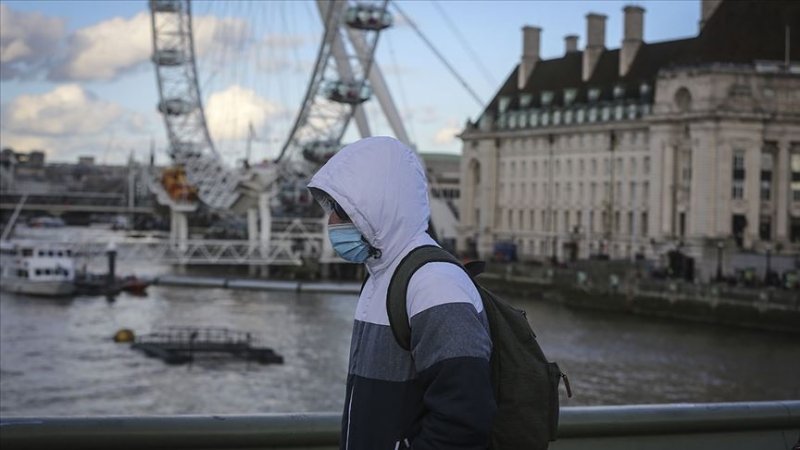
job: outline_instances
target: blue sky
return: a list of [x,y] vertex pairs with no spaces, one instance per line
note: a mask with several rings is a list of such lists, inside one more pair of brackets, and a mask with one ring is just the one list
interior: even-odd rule
[[[147,1],[0,1],[0,108],[0,143],[21,151],[43,148],[51,160],[72,161],[79,155],[91,155],[106,163],[124,162],[132,152],[140,161],[148,156],[151,139],[156,144],[159,160],[165,161],[166,132],[155,108],[158,98],[153,66],[149,61],[151,44]],[[257,124],[258,143],[254,144],[254,157],[270,157],[283,140],[289,123],[296,113],[319,43],[321,27],[313,2],[243,2],[199,1],[194,4],[196,43],[203,46],[199,61],[201,88],[219,150],[232,163],[244,154],[242,135],[248,121]],[[697,1],[649,1],[639,2],[603,1],[414,1],[399,2],[402,8],[458,70],[485,104],[518,62],[521,52],[521,26],[534,25],[542,28],[541,53],[544,59],[563,54],[565,34],[579,34],[579,48],[585,44],[585,15],[590,12],[607,14],[606,47],[619,48],[622,31],[622,8],[630,3],[645,7],[645,41],[654,42],[696,35],[701,2]],[[407,24],[401,22],[381,35],[377,57],[412,140],[422,152],[460,152],[460,143],[454,134],[483,109],[458,83]],[[217,37],[223,20],[244,24],[267,45],[258,58],[235,58]],[[375,135],[392,133],[380,117],[371,124]],[[225,108],[235,104],[238,117],[232,122]],[[367,106],[371,117],[381,116],[374,105]],[[214,61],[228,61],[224,68],[214,69]],[[353,125],[346,139],[357,139]],[[476,64],[469,52],[476,54],[481,64]]]

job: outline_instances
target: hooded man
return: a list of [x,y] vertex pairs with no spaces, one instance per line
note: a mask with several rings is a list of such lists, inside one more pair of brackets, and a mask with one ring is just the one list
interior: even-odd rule
[[466,273],[456,265],[442,262],[428,263],[415,272],[409,283],[406,304],[411,332],[411,351],[405,351],[397,344],[389,324],[386,303],[388,286],[395,269],[404,256],[417,247],[437,244],[426,232],[430,216],[426,176],[417,155],[398,140],[388,137],[370,137],[344,147],[319,170],[307,186],[329,216],[329,235],[334,249],[343,259],[365,264],[369,277],[361,293],[355,312],[340,447],[347,450],[446,449],[487,449],[492,419],[496,407],[490,377],[489,360],[492,348],[487,319],[479,293]]

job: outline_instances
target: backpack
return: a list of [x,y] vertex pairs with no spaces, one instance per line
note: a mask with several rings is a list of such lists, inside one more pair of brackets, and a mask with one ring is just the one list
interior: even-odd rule
[[568,379],[556,363],[548,361],[537,342],[536,337],[528,323],[525,312],[512,307],[475,282],[474,277],[483,271],[485,263],[478,261],[462,265],[458,259],[440,247],[428,245],[416,248],[401,260],[390,281],[387,297],[387,309],[390,325],[396,341],[405,350],[410,350],[410,330],[406,304],[408,284],[413,274],[422,266],[431,262],[446,262],[458,265],[467,272],[480,294],[488,319],[493,347],[490,359],[491,377],[497,409],[492,426],[490,448],[494,450],[517,449],[544,450],[556,438],[559,414],[559,383],[563,377],[568,396],[572,396]]

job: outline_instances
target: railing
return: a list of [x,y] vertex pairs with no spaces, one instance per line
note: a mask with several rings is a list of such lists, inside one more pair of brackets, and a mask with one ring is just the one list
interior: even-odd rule
[[[183,416],[64,418],[0,418],[0,447],[7,449],[153,449],[294,449],[303,448],[329,449],[338,448],[341,420],[338,414],[275,414],[244,416]],[[800,401],[789,400],[768,402],[577,407],[562,408],[557,441],[550,446],[554,450],[653,449],[710,450],[723,449],[790,450],[800,436]]]

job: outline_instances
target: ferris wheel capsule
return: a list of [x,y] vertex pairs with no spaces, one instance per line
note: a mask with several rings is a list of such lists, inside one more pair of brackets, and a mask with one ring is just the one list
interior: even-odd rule
[[323,164],[329,159],[340,149],[341,145],[335,140],[318,140],[307,143],[303,147],[302,152],[304,159],[312,163]]
[[159,103],[158,108],[159,111],[164,114],[173,116],[184,115],[191,112],[195,109],[196,105],[186,100],[178,98],[164,99]]
[[180,50],[176,49],[159,49],[154,52],[152,59],[155,64],[163,66],[176,66],[184,64],[187,60],[184,55]]
[[385,29],[391,26],[393,22],[393,17],[385,8],[374,5],[362,4],[358,4],[347,8],[345,15],[345,21],[349,27],[362,30],[377,31]]
[[368,100],[371,96],[371,89],[365,82],[349,81],[330,81],[325,87],[325,91],[328,99],[335,102],[354,105],[362,103]]
[[182,2],[179,0],[150,0],[150,7],[152,11],[159,12],[180,12],[182,9]]

